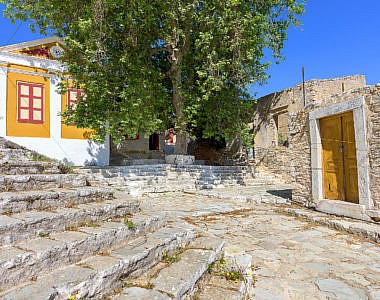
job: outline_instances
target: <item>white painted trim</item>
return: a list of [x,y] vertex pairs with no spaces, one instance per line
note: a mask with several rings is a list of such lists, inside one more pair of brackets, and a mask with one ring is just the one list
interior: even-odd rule
[[6,119],[7,103],[6,98],[7,100],[7,68],[3,67],[0,66],[0,136],[5,137],[6,135]]
[[48,70],[52,72],[57,72],[61,73],[65,71],[65,67],[59,62],[54,60],[47,59],[24,55],[20,54],[11,53],[0,51],[0,62],[21,65],[31,67],[44,69]]
[[60,43],[64,45],[64,43],[59,37],[55,36],[52,37],[44,38],[32,41],[24,42],[16,44],[9,45],[0,47],[0,51],[10,51],[17,50],[34,47],[41,45],[48,44],[56,42]]
[[[310,134],[311,142],[312,185],[312,197],[318,208],[318,203],[322,201],[326,203],[323,197],[322,161],[321,139],[319,125],[319,119],[333,115],[343,113],[349,111],[353,111],[355,134],[358,177],[359,199],[359,205],[368,209],[373,208],[373,203],[370,196],[369,179],[369,162],[367,149],[366,126],[366,122],[365,101],[364,96],[344,102],[335,104],[325,107],[317,109],[309,113]],[[336,213],[346,215],[343,210],[341,211],[336,211]],[[343,207],[338,205],[335,207]]]
[[29,71],[23,70],[12,68],[7,68],[8,72],[16,73],[20,74],[36,76],[41,77],[55,78],[57,76],[53,74],[52,74],[36,72]]

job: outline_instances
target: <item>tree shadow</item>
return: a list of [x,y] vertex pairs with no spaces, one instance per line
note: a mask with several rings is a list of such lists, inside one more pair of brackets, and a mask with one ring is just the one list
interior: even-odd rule
[[268,193],[272,195],[286,199],[292,200],[292,193],[293,189],[279,189],[275,190],[267,190]]

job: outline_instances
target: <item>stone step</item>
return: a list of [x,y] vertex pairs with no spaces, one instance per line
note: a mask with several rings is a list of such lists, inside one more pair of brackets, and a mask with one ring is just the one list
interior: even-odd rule
[[165,185],[151,185],[145,186],[141,185],[137,186],[124,186],[117,189],[122,190],[132,196],[139,196],[143,194],[152,193],[158,193],[173,192],[189,190],[195,190],[196,188],[194,184],[188,183],[179,184],[171,182]]
[[35,210],[7,215],[4,214],[0,215],[0,245],[11,245],[21,241],[41,236],[45,236],[55,232],[63,231],[71,228],[74,229],[86,223],[93,224],[111,218],[118,217],[137,212],[140,204],[136,201],[128,201],[120,199],[114,200],[108,200],[101,202],[82,204],[69,208],[58,208],[53,211],[39,211]]
[[83,173],[90,172],[88,175],[88,182],[92,185],[112,186],[120,190],[126,191],[131,195],[140,195],[144,193],[148,193],[202,189],[210,189],[221,186],[228,185],[248,185],[254,175],[250,167],[237,167],[223,166],[219,167],[194,165],[190,166],[174,167],[170,165],[158,166],[115,167],[109,168],[82,168],[79,172]]
[[123,161],[123,163],[127,166],[145,165],[152,165],[165,164],[165,159],[159,158],[150,159],[128,159]]
[[117,221],[104,222],[98,227],[93,227],[85,226],[79,227],[74,231],[68,231],[50,234],[48,237],[42,237],[22,242],[12,246],[0,247],[0,272],[2,275],[0,278],[0,289],[8,288],[39,276],[40,274],[48,272],[66,265],[75,263],[89,256],[104,253],[113,249],[113,248],[123,246],[128,241],[151,231],[156,230],[164,225],[166,221],[165,216],[153,216],[137,214],[129,219],[127,223],[124,219]]
[[156,264],[162,259],[163,253],[184,247],[190,240],[194,238],[194,232],[183,228],[165,227],[155,232],[128,242],[125,246],[115,249],[101,255],[92,256],[77,263],[69,265],[65,267],[57,269],[46,275],[39,276],[33,280],[4,292],[0,293],[1,299],[69,299],[72,295],[78,299],[104,299],[106,295],[113,293],[121,288],[123,283],[121,279],[129,275],[151,267]]
[[133,173],[156,172],[160,171],[164,172],[193,173],[205,173],[209,172],[216,173],[231,173],[235,172],[246,173],[252,173],[253,171],[252,167],[230,166],[207,166],[199,165],[177,166],[165,164],[157,164],[155,165],[143,165],[125,166],[103,167],[91,167],[77,168],[78,172],[93,173],[103,173],[101,174],[114,173],[124,174]]
[[142,165],[138,166],[120,166],[98,167],[84,167],[76,168],[77,173],[96,174],[100,174],[106,177],[107,175],[112,174],[128,174],[152,172],[160,172],[158,171],[166,172],[167,166],[168,165]]
[[4,161],[2,162],[9,161],[28,161],[32,160],[33,156],[32,158],[31,152],[25,149],[15,148],[16,149],[10,148],[3,148],[1,149],[0,150],[0,161]]
[[250,184],[242,179],[221,179],[203,180],[199,180],[192,178],[174,177],[146,178],[142,178],[139,180],[130,180],[127,178],[121,177],[103,179],[99,178],[95,179],[87,179],[91,185],[98,185],[111,186],[119,190],[126,191],[128,194],[136,196],[145,193],[155,193],[175,191],[179,191],[201,189],[212,189],[223,186],[240,185],[246,186]]
[[168,183],[172,182],[165,177],[156,177],[142,178],[139,180],[130,180],[124,177],[106,178],[105,179],[99,178],[90,178],[92,177],[86,179],[90,185],[106,186],[110,186],[115,188],[119,190],[125,190],[138,188],[141,189],[149,188],[147,189],[156,188],[161,189],[162,187],[166,187],[165,190],[168,190]]
[[117,170],[119,171],[113,170],[109,172],[92,172],[95,173],[100,174],[105,177],[123,176],[127,177],[142,176],[152,176],[156,174],[162,175],[166,175],[167,174],[166,170],[158,169],[154,169],[150,170]]
[[132,287],[130,287],[126,289],[124,289],[122,293],[111,299],[124,300],[153,300],[151,299],[158,300],[172,300],[173,298],[169,296],[168,295],[155,290],[145,288],[136,286]]
[[62,189],[58,188],[46,190],[25,191],[19,192],[6,192],[0,193],[0,214],[11,214],[18,213],[29,210],[41,210],[54,209],[60,207],[71,207],[76,205],[95,201],[99,201],[109,199],[113,199],[113,193],[111,189],[95,187],[88,186],[75,189]]
[[0,176],[0,192],[20,191],[24,191],[40,189],[57,188],[73,188],[87,186],[86,175],[76,174],[33,174],[31,175],[4,175]]
[[197,174],[181,173],[163,173],[149,173],[136,175],[136,174],[132,175],[114,174],[111,176],[104,177],[100,175],[92,175],[92,174],[88,176],[89,180],[94,180],[113,179],[118,178],[122,179],[126,181],[149,181],[149,180],[153,181],[160,177],[165,177],[172,180],[180,179],[201,180],[207,181],[218,180],[240,180],[251,179],[250,175],[232,173],[212,174],[214,173],[198,175]]
[[224,166],[206,166],[190,165],[192,166],[174,167],[170,167],[169,170],[175,172],[185,172],[204,173],[208,172],[219,173],[229,173],[233,172],[244,173],[249,173],[253,172],[250,168],[244,167]]
[[38,161],[51,162],[56,161],[37,152],[26,148],[22,146],[10,141],[0,137],[0,162],[11,161],[17,161],[15,162],[24,161]]
[[197,180],[198,183],[208,183],[219,182],[217,183],[226,182],[233,182],[231,183],[240,182],[244,182],[244,178],[242,178],[238,176],[217,176],[213,177],[209,177],[199,178]]
[[9,160],[7,161],[0,161],[0,174],[9,175],[35,174],[58,174],[62,173],[61,168],[60,170],[59,164],[53,162],[33,161],[13,161]]
[[[182,249],[183,253],[168,253],[166,261],[173,262],[158,270],[158,274],[150,274],[149,272],[143,276],[147,281],[144,285],[151,289],[145,289],[134,286],[126,288],[118,295],[111,299],[128,299],[132,300],[147,299],[153,299],[157,293],[161,293],[162,297],[157,299],[182,299],[187,295],[193,294],[197,284],[203,275],[210,269],[214,262],[222,256],[223,252],[224,241],[215,237],[199,237],[191,242],[188,246]],[[134,282],[138,283],[139,279]]]
[[114,174],[108,174],[105,176],[98,174],[89,174],[88,173],[87,178],[90,183],[93,182],[109,181],[111,182],[115,180],[124,181],[145,181],[149,180],[153,181],[159,178],[164,179],[168,178],[166,173],[150,173],[152,174],[131,175],[115,174],[117,173]]

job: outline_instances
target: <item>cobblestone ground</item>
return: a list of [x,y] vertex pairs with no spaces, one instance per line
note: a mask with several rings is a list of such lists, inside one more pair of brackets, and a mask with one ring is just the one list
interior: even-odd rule
[[166,212],[173,221],[188,221],[190,226],[195,226],[198,230],[226,239],[226,252],[232,254],[247,253],[253,256],[252,263],[255,268],[255,278],[254,299],[260,300],[293,299],[344,299],[348,300],[363,299],[380,300],[380,249],[379,245],[363,238],[313,223],[288,215],[283,211],[284,207],[268,204],[252,204],[226,199],[219,199],[198,195],[175,193],[155,194],[143,200],[142,209],[154,212]]

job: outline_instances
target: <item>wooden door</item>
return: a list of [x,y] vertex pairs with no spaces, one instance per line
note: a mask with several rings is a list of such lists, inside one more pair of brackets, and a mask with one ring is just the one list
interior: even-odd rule
[[355,203],[359,203],[358,188],[357,162],[356,155],[356,150],[355,133],[354,126],[353,113],[349,112],[342,116],[342,126],[343,136],[342,138],[343,144],[345,183],[345,200],[351,202]]
[[352,112],[348,112],[343,114],[331,116],[320,120],[320,128],[322,148],[323,189],[325,198],[330,199],[334,199],[348,201],[358,203],[358,185],[355,137],[354,125]]
[[326,118],[320,120],[320,128],[322,148],[322,155],[323,183],[324,197],[327,199],[337,199],[342,200],[344,199],[343,176],[343,157],[341,151],[341,141],[342,129],[340,115]]

